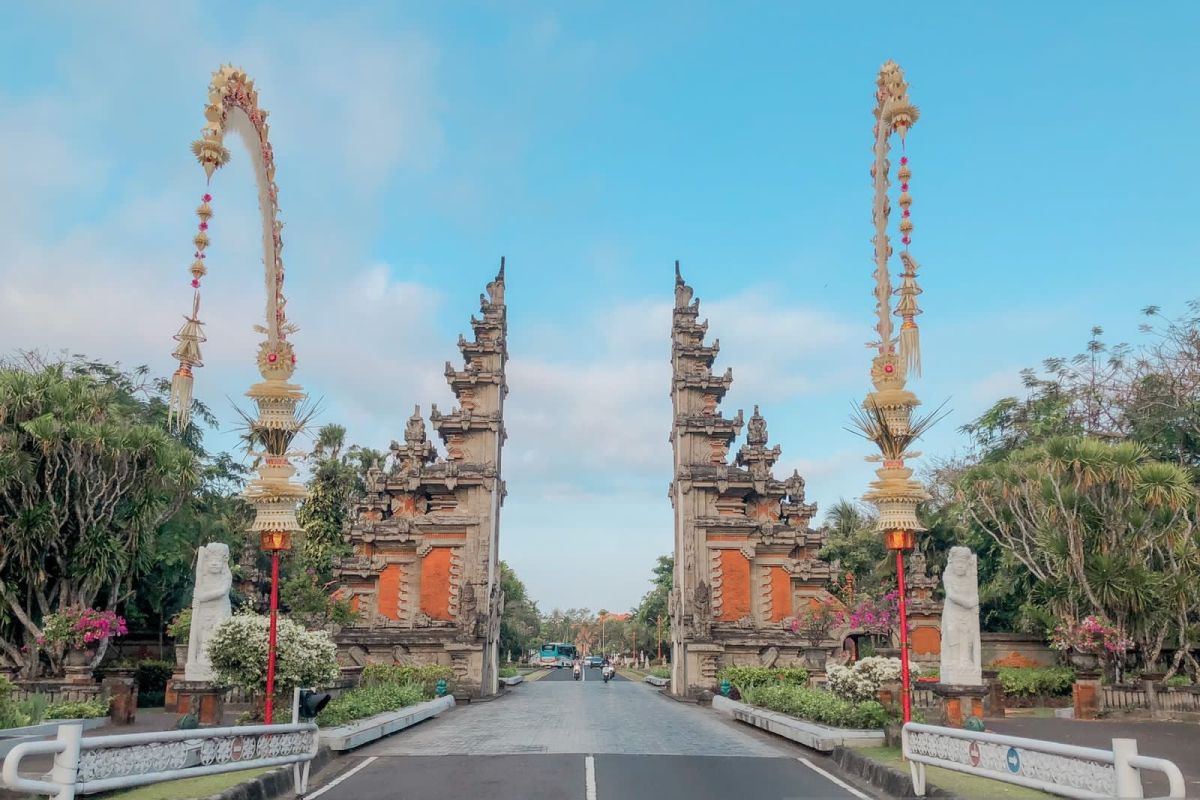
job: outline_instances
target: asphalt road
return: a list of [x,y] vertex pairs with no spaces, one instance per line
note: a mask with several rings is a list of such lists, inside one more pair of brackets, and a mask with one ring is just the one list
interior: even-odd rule
[[[537,682],[559,682],[564,681],[569,682],[573,681],[573,670],[565,668],[552,669],[543,677]],[[590,683],[595,682],[603,684],[601,669],[584,668],[582,672],[580,683],[586,682]],[[618,673],[613,680],[618,681],[628,681],[628,679]]]
[[482,797],[492,800],[700,800],[874,797],[874,792],[852,788],[827,774],[836,768],[810,751],[731,720],[707,708],[672,701],[644,684],[621,678],[604,685],[597,670],[588,670],[588,680],[574,681],[569,670],[556,670],[537,681],[524,683],[497,700],[460,706],[438,717],[375,743],[335,762],[337,773],[322,774],[308,795],[309,800],[436,800]]

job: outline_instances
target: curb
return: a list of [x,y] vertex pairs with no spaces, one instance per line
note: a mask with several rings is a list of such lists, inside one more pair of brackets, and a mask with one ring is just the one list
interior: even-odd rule
[[[850,775],[864,780],[892,797],[901,798],[909,798],[914,797],[912,781],[909,774],[872,760],[850,747],[837,746],[829,755],[842,771]],[[962,800],[959,796],[946,791],[927,781],[926,786],[926,797],[939,798],[943,800]]]
[[[292,765],[286,765],[227,789],[220,793],[208,796],[202,800],[270,800],[285,796],[293,796],[294,788],[292,773]],[[310,763],[310,779],[337,757],[336,753],[321,745],[316,756]]]
[[839,747],[856,744],[861,746],[884,745],[884,731],[837,728],[793,717],[788,715],[749,705],[718,695],[712,698],[713,710],[726,714],[737,720],[821,752],[828,753]]

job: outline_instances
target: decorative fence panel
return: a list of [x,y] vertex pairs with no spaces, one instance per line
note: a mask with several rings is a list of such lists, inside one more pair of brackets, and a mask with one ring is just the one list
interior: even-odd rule
[[[1101,696],[1102,708],[1106,710],[1150,710],[1150,704],[1145,685],[1141,684],[1116,684],[1101,686]],[[1166,687],[1155,684],[1155,699],[1159,710],[1177,712],[1200,712],[1200,687]]]

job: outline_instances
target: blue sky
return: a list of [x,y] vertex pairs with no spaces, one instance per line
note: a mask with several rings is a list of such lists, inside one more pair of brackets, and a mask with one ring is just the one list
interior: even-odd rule
[[[929,406],[948,398],[953,412],[923,443],[926,454],[948,456],[967,446],[956,428],[1019,385],[1017,370],[1080,349],[1096,323],[1114,340],[1135,339],[1139,307],[1157,302],[1170,314],[1198,294],[1196,225],[1200,6],[1193,3],[640,3],[274,4],[150,3],[29,4],[7,12],[0,52],[0,342],[7,348],[66,349],[170,372],[171,337],[189,300],[186,269],[203,173],[191,158],[211,70],[230,61],[252,74],[271,117],[300,380],[356,441],[380,448],[399,435],[414,403],[452,405],[440,371],[502,254],[508,257],[511,368],[502,552],[543,606],[629,607],[643,594],[655,555],[670,551],[669,321],[674,259],[679,258],[736,378],[726,410],[760,404],[788,472],[798,466],[821,506],[861,493],[871,476],[865,443],[842,428],[867,385],[871,315],[870,135],[875,73],[888,57],[903,66],[923,115],[910,138],[915,255],[922,265],[925,377],[911,385]],[[217,175],[203,314],[210,338],[196,390],[234,424],[230,402],[254,379],[252,326],[261,312],[254,187],[237,141],[232,164]]]

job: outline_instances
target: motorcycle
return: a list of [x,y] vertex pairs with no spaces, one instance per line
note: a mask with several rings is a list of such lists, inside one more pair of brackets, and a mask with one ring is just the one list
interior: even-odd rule
[[573,680],[580,680],[581,676],[581,670],[579,665],[573,665]]
[[610,665],[605,665],[602,670],[602,674],[603,682],[606,683],[612,678],[615,677],[615,672],[614,668]]

